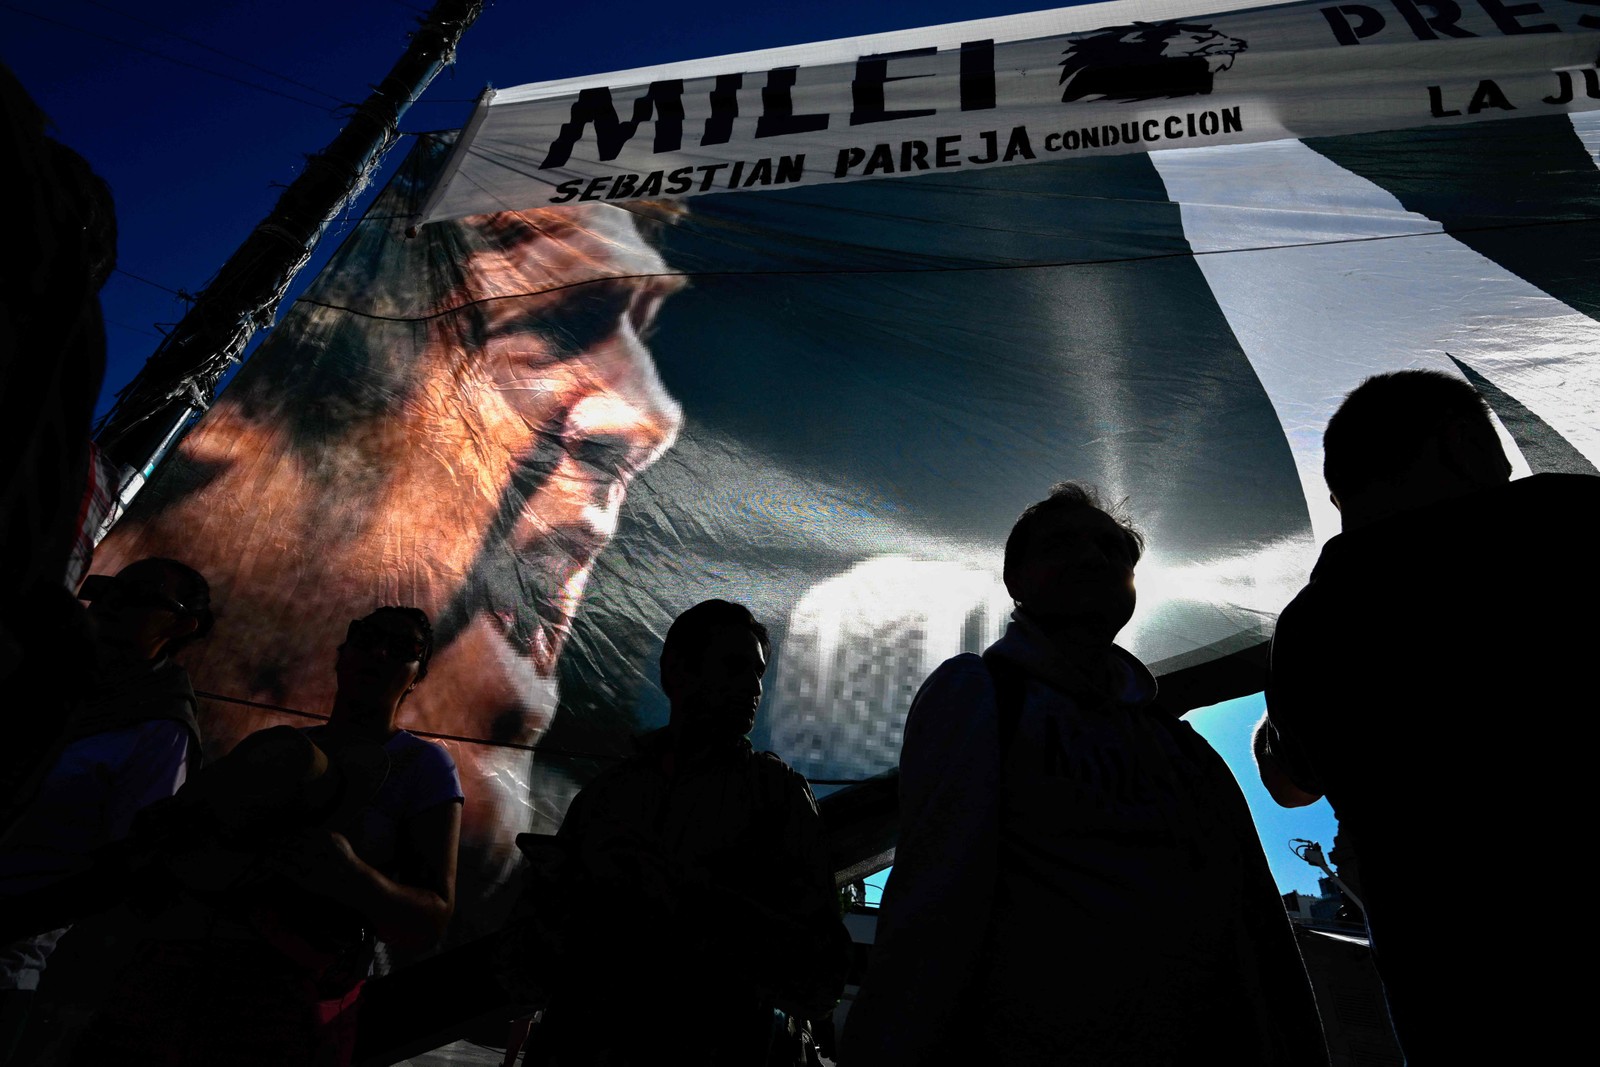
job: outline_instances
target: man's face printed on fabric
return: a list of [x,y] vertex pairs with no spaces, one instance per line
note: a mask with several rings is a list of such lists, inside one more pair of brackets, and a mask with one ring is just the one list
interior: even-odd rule
[[[400,709],[403,728],[525,745],[535,743],[555,713],[557,664],[596,557],[614,533],[628,483],[675,441],[682,413],[658,378],[645,338],[663,301],[681,284],[642,235],[634,215],[604,204],[574,210],[510,212],[441,225],[452,228],[426,236],[451,277],[413,282],[421,255],[402,248],[395,256],[413,277],[375,279],[402,294],[363,302],[360,287],[313,289],[306,319],[285,321],[299,336],[269,352],[267,346],[186,440],[166,482],[158,481],[106,542],[96,569],[176,544],[212,581],[218,621],[213,638],[186,660],[198,690],[325,715],[336,685],[333,658],[349,620],[383,603],[412,603],[432,616],[439,640],[429,675]],[[514,861],[513,835],[529,825],[529,753],[523,749],[451,743],[466,793],[462,865],[495,870]],[[249,732],[284,720],[241,705],[212,701],[203,719],[209,748],[224,750]],[[349,295],[344,307],[313,306],[329,292]]]

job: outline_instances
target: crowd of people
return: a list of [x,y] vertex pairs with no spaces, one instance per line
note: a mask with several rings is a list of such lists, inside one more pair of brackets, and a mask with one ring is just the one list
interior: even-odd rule
[[[1080,487],[1065,485],[1023,513],[1006,546],[1005,582],[1018,607],[1009,631],[985,653],[951,659],[930,676],[911,707],[901,759],[901,839],[883,903],[871,965],[843,1036],[843,1063],[865,1065],[956,1062],[1140,1064],[1325,1062],[1317,1015],[1237,787],[1208,746],[1183,723],[1150,708],[1156,687],[1147,670],[1112,641],[1134,609],[1133,573],[1143,545],[1132,526]],[[1253,738],[1260,776],[1275,801],[1292,808],[1328,796],[1340,824],[1341,850],[1357,855],[1373,952],[1407,1064],[1510,1063],[1555,1054],[1582,1024],[1581,995],[1548,960],[1549,946],[1571,939],[1568,916],[1547,902],[1549,867],[1571,835],[1589,749],[1551,719],[1550,744],[1522,745],[1529,718],[1579,706],[1585,686],[1573,676],[1595,631],[1584,613],[1600,594],[1600,566],[1557,545],[1600,518],[1600,477],[1550,472],[1514,481],[1485,401],[1465,380],[1430,370],[1373,376],[1346,397],[1324,435],[1325,479],[1342,519],[1305,588],[1283,612],[1273,638],[1265,715]],[[1482,831],[1493,852],[1472,866],[1471,886],[1443,888],[1436,845],[1444,818]]]
[[[1218,756],[1186,723],[1154,705],[1157,680],[1114,640],[1133,614],[1142,535],[1091,487],[1065,482],[1020,515],[1005,546],[1004,581],[1017,606],[1010,628],[988,651],[947,660],[910,706],[901,761],[900,839],[867,972],[836,1049],[826,1028],[851,965],[819,809],[805,778],[749,742],[772,649],[766,628],[742,605],[711,599],[681,614],[666,634],[660,661],[671,720],[578,793],[553,839],[529,841],[528,905],[507,930],[508,975],[540,1017],[529,1060],[554,1065],[660,1062],[679,1054],[709,1064],[805,1063],[822,1046],[844,1064],[1173,1064],[1192,1060],[1297,1066],[1327,1061],[1315,1001],[1240,791]],[[95,654],[12,816],[0,848],[0,992],[13,1045],[53,948],[74,918],[131,898],[147,917],[140,950],[77,1045],[76,1063],[350,1063],[360,998],[378,947],[437,944],[452,916],[462,791],[447,750],[396,726],[402,703],[426,678],[434,637],[426,614],[390,605],[350,622],[335,659],[336,691],[324,725],[262,730],[202,769],[193,691],[174,654],[213,625],[206,579],[177,560],[147,559],[81,584]],[[1396,1030],[1411,1063],[1459,1062],[1472,1049],[1514,1050],[1573,993],[1535,964],[1561,925],[1537,909],[1527,873],[1560,830],[1543,806],[1577,801],[1579,757],[1551,748],[1533,768],[1498,767],[1494,788],[1451,788],[1455,776],[1490,765],[1498,735],[1472,715],[1570,702],[1573,685],[1557,667],[1583,640],[1527,625],[1543,601],[1596,592],[1592,566],[1569,566],[1556,584],[1542,549],[1553,530],[1575,528],[1600,513],[1600,478],[1549,473],[1513,482],[1487,408],[1466,382],[1414,370],[1372,378],[1349,396],[1326,432],[1327,478],[1345,525],[1280,621],[1256,752],[1263,783],[1286,806],[1328,795],[1361,860],[1364,900]],[[1471,910],[1439,902],[1415,846],[1445,796],[1484,821],[1523,819],[1487,880],[1519,938],[1488,953],[1462,930]],[[1373,625],[1375,609],[1406,618],[1402,649]],[[1492,558],[1500,577],[1462,577]],[[1459,719],[1451,729],[1427,711],[1444,706]]]
[[[670,721],[580,790],[553,837],[524,839],[526,897],[504,932],[501,964],[520,1011],[540,1014],[528,1057],[545,1065],[815,1063],[823,1051],[848,1067],[937,1064],[1253,1064],[1301,1067],[1328,1062],[1315,999],[1241,792],[1221,759],[1191,727],[1159,706],[1152,672],[1115,641],[1132,616],[1143,537],[1120,505],[1069,481],[1023,511],[1005,545],[1003,578],[1016,612],[998,643],[939,665],[911,703],[900,761],[899,842],[860,991],[837,1042],[829,1023],[853,965],[824,825],[807,780],[749,740],[774,651],[766,628],[741,604],[709,599],[674,620],[659,652]],[[85,382],[46,375],[22,412],[18,353],[44,319],[7,300],[3,399],[21,460],[6,476],[0,678],[38,693],[0,761],[0,1064],[18,1050],[51,956],[75,922],[122,905],[139,915],[139,946],[74,1044],[73,1063],[300,1065],[353,1062],[362,995],[383,946],[426,949],[443,939],[454,912],[465,792],[449,751],[398,726],[403,704],[427,677],[436,641],[426,612],[380,603],[345,627],[321,724],[257,731],[205,766],[197,702],[180,658],[215,625],[207,577],[176,558],[146,558],[85,578],[78,491],[95,459],[80,432]],[[1487,405],[1468,382],[1439,372],[1405,371],[1371,378],[1349,395],[1326,427],[1324,475],[1344,525],[1279,621],[1255,752],[1263,784],[1287,807],[1328,797],[1361,864],[1364,906],[1396,1033],[1410,1064],[1520,1061],[1582,1020],[1581,988],[1547,961],[1569,932],[1537,874],[1567,841],[1587,775],[1579,681],[1600,574],[1593,563],[1558,546],[1600,516],[1600,477],[1545,473],[1514,482]],[[43,135],[43,119],[7,80],[7,136],[47,175],[34,182],[32,272],[13,291],[39,291],[93,350],[110,210],[93,174]],[[1495,836],[1472,893],[1438,893],[1425,843],[1442,803]],[[1474,927],[1491,904],[1498,927],[1488,946]]]

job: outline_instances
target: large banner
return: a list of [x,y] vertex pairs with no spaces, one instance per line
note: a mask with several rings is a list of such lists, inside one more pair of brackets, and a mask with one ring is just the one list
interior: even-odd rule
[[1213,0],[1119,0],[1115,2],[764,51],[524,86],[486,94],[443,178],[418,215],[432,220],[545,204],[675,199],[717,192],[843,182],[895,175],[960,172],[1071,158],[1459,124],[1600,109],[1600,0],[1368,0],[1359,4],[1325,0],[1232,9]]
[[409,229],[452,152],[449,139],[424,139],[332,262],[141,494],[95,560],[100,572],[146,554],[183,558],[212,581],[217,630],[187,652],[213,750],[265,725],[327,713],[334,688],[334,653],[349,620],[385,603],[426,609],[440,632],[432,672],[404,705],[403,726],[437,736],[454,754],[467,787],[460,934],[492,921],[520,830],[553,830],[577,787],[667,715],[654,664],[666,626],[678,612],[710,596],[741,600],[772,628],[776,646],[755,738],[819,781],[852,781],[894,766],[909,698],[939,660],[993,641],[1011,609],[999,577],[1002,542],[1017,513],[1062,478],[1089,480],[1125,505],[1151,544],[1139,571],[1140,607],[1122,641],[1163,674],[1260,644],[1338,522],[1320,479],[1320,430],[1344,392],[1376,370],[1431,366],[1467,377],[1491,400],[1518,470],[1593,470],[1600,451],[1599,121],[1560,114],[1519,121],[911,174],[876,180],[659,200],[532,205]]

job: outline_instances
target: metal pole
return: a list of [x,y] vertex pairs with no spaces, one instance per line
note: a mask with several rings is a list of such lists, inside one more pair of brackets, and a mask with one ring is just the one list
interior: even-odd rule
[[117,402],[98,427],[97,442],[120,465],[142,473],[171,444],[196,410],[206,409],[227,366],[238,361],[255,330],[271,324],[291,280],[310,257],[318,238],[370,179],[398,134],[398,121],[441,68],[452,61],[461,36],[481,12],[484,0],[439,0],[414,33],[405,53],[324,150],[308,158],[301,175],[284,191],[275,207],[224,265],[134,380],[118,394]]

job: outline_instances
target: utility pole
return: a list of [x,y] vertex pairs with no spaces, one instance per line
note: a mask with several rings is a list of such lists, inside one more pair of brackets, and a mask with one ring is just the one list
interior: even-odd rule
[[142,472],[174,443],[195,413],[208,408],[220,379],[230,364],[239,361],[255,330],[271,324],[291,280],[310,257],[319,237],[372,177],[389,147],[396,141],[401,117],[443,66],[453,61],[459,38],[481,13],[483,0],[438,0],[413,35],[405,53],[324,150],[308,158],[301,174],[285,190],[272,210],[224,265],[118,399],[97,429],[97,442],[114,461],[131,472],[118,495],[133,491]]

